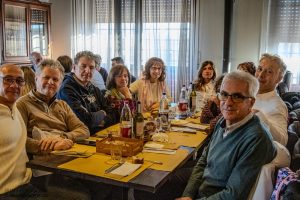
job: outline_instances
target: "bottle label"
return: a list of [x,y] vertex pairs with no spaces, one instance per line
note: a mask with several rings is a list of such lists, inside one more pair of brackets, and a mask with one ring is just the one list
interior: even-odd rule
[[129,121],[122,121],[122,123],[120,125],[120,133],[121,137],[130,138],[131,136],[131,127],[132,129],[131,122]]
[[180,112],[184,112],[188,110],[188,103],[186,102],[179,102],[178,107],[178,108]]
[[144,134],[144,122],[137,122],[136,125],[136,138],[138,139],[142,139]]

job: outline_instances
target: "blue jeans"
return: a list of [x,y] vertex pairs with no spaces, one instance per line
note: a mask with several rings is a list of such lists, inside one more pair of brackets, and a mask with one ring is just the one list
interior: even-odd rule
[[0,194],[0,200],[27,200],[25,199],[30,200],[37,199],[37,198],[42,196],[42,193],[35,187],[29,183],[28,184],[22,185],[18,187],[13,190],[3,194]]

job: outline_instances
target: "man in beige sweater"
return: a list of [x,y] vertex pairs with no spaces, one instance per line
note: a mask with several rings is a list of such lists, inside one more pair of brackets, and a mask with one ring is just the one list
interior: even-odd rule
[[64,69],[58,61],[48,59],[44,59],[39,65],[36,72],[36,90],[33,90],[26,95],[20,98],[17,102],[17,106],[24,120],[27,130],[28,137],[26,145],[28,153],[37,153],[45,151],[60,150],[65,150],[71,148],[73,144],[73,142],[84,139],[89,137],[89,130],[76,116],[66,102],[56,99],[55,95],[61,84],[64,74]]
[[34,198],[39,196],[39,191],[29,183],[32,173],[30,169],[25,167],[28,160],[25,148],[27,134],[25,125],[19,112],[14,102],[19,98],[21,89],[25,85],[24,76],[22,70],[15,65],[7,64],[0,67],[0,73],[0,136],[1,134],[0,141],[0,199],[5,199]]

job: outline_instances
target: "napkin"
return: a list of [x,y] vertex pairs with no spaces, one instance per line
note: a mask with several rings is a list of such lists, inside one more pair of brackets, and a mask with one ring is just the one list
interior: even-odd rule
[[122,164],[122,165],[109,173],[122,176],[127,176],[131,174],[137,170],[137,169],[141,167],[142,164],[134,164],[127,162],[123,163],[125,164]]

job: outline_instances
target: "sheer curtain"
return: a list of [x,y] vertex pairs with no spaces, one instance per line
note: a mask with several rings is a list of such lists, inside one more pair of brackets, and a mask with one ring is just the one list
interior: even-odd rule
[[300,65],[299,67],[300,59],[300,0],[281,0],[273,1],[269,0],[265,2],[263,12],[268,13],[263,15],[264,17],[262,22],[263,26],[262,33],[263,38],[265,41],[262,46],[262,52],[268,52],[277,54],[281,56],[287,65],[288,70],[292,72],[293,76],[291,90],[299,90],[300,80]]
[[139,77],[143,69],[143,66],[149,58],[155,56],[163,59],[167,67],[167,82],[170,88],[175,101],[176,101],[182,84],[187,84],[194,78],[193,75],[197,69],[197,56],[191,56],[191,54],[198,51],[198,45],[197,41],[198,27],[197,21],[199,17],[197,6],[199,7],[199,1],[193,0],[141,0],[137,1],[131,0],[72,0],[72,14],[73,18],[72,55],[81,50],[90,50],[102,56],[103,62],[102,66],[109,70],[111,63],[110,59],[116,56],[120,56],[124,59],[125,64],[136,77]]

